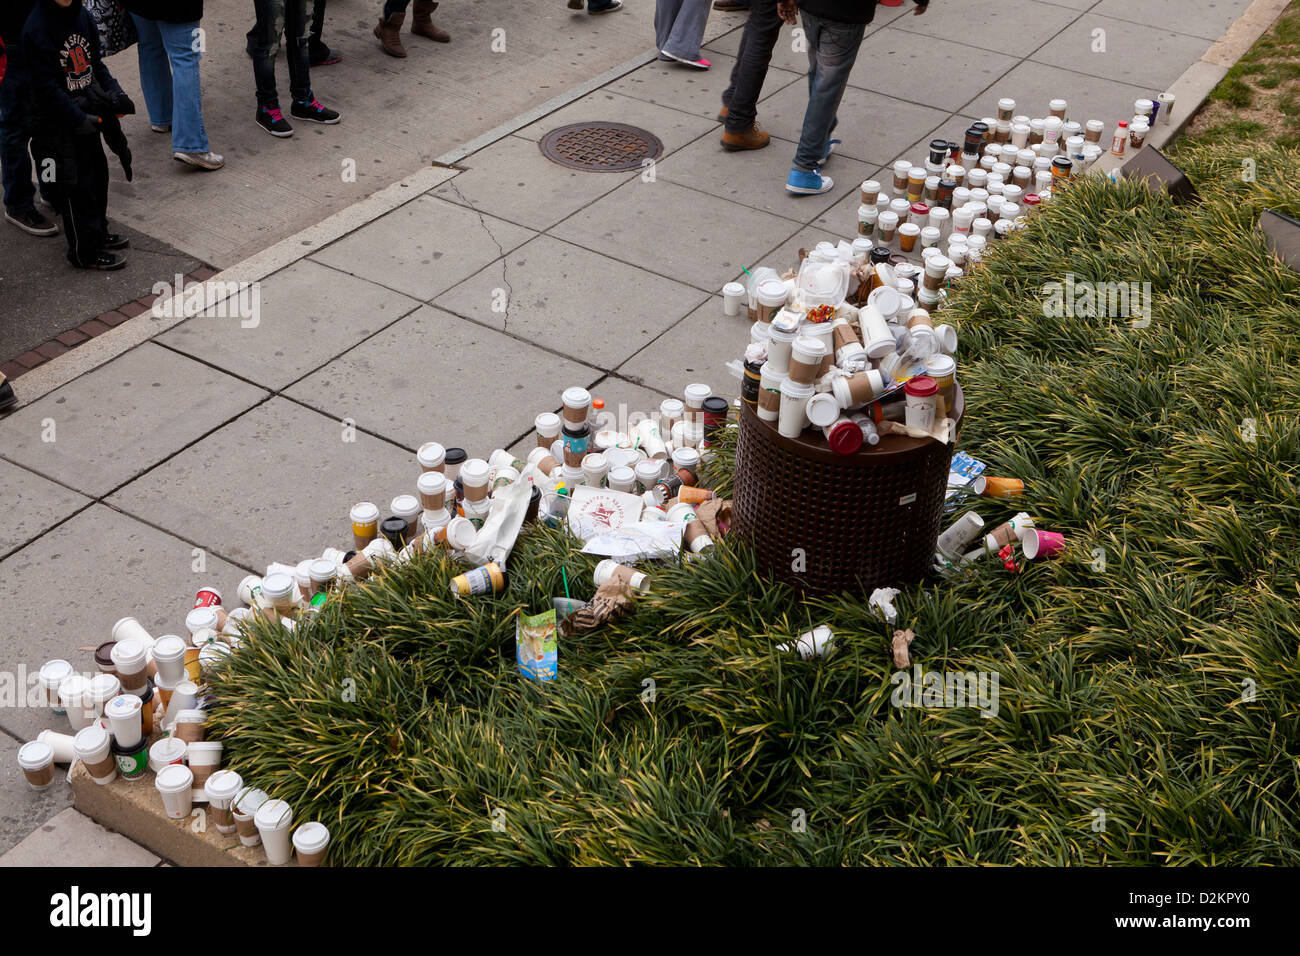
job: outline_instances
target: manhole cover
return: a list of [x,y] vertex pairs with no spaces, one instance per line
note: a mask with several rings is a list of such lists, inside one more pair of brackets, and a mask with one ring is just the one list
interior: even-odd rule
[[539,146],[544,156],[556,163],[567,167],[589,171],[613,172],[639,168],[645,159],[656,159],[663,154],[663,144],[657,137],[645,130],[625,124],[605,122],[589,122],[568,125],[553,130],[540,140]]

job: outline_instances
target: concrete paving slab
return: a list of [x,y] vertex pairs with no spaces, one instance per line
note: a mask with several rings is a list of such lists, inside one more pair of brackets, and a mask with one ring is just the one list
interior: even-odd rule
[[555,236],[711,291],[718,288],[737,268],[793,232],[797,223],[668,182],[643,183],[638,180],[619,188],[550,230]]
[[0,443],[5,457],[92,496],[101,496],[161,461],[265,397],[265,391],[157,345],[149,343],[124,354],[0,421]]
[[515,135],[535,143],[552,130],[570,124],[591,121],[619,122],[643,128],[657,136],[663,143],[666,154],[717,128],[717,124],[709,119],[613,92],[607,88],[595,91],[519,130]]
[[[894,159],[906,158],[919,165],[923,165],[928,155],[928,148],[931,141],[941,138],[951,142],[963,143],[965,130],[974,122],[978,121],[979,117],[965,114],[953,114],[920,137],[912,144],[905,149],[900,151]],[[886,180],[880,180],[886,191],[893,194],[892,181],[892,161],[884,168],[889,172]],[[996,97],[987,97],[995,103]],[[1046,105],[1042,112],[1047,113]],[[989,110],[995,113],[997,109]]]
[[564,167],[543,156],[536,142],[516,136],[509,136],[467,158],[460,163],[466,170],[436,189],[433,194],[441,198],[539,231],[544,230],[625,182],[641,174],[641,170],[620,173],[586,171]]
[[391,212],[309,258],[426,302],[535,235],[533,231],[430,196],[424,196]]
[[1078,17],[1079,11],[1035,0],[1000,0],[994,5],[981,0],[948,0],[941,9],[937,6],[922,17],[901,17],[891,25],[891,29],[907,30],[921,35],[970,45],[978,48],[1020,57],[1026,56]]
[[[1163,91],[1211,46],[1210,40],[1174,32],[1167,28],[1154,27],[1097,15],[1091,11],[1071,25],[1033,54],[1034,61],[1096,77],[1150,88],[1152,93]],[[1104,38],[1104,52],[1097,52],[1097,45]]]
[[0,557],[28,542],[90,503],[90,499],[9,462],[0,460],[0,500],[5,502],[7,513],[3,528],[0,528]]
[[[109,503],[131,514],[138,514],[244,566],[262,572],[270,561],[293,562],[320,554],[327,545],[341,546],[349,540],[347,516],[352,503],[367,499],[385,506],[395,494],[407,493],[419,471],[412,453],[360,431],[373,423],[358,417],[355,428],[277,396],[113,495]],[[183,595],[193,587],[158,587],[157,595]],[[236,586],[240,577],[234,571],[220,578],[219,588]],[[223,462],[238,462],[238,468],[219,466]]]
[[764,211],[803,221],[812,218],[856,188],[873,166],[836,153],[827,164],[824,171],[834,184],[830,192],[816,196],[791,194],[783,188],[792,166],[797,143],[775,138],[765,149],[732,153],[723,150],[717,140],[710,136],[690,144],[660,163],[657,172],[660,178]]
[[656,412],[662,400],[667,397],[681,397],[686,384],[698,381],[717,386],[724,384],[719,380],[716,384],[704,378],[691,378],[679,371],[676,378],[668,380],[667,388],[649,388],[618,375],[609,375],[591,387],[592,394],[605,402],[606,417],[602,425],[625,431],[635,425],[637,421],[650,416]]
[[1019,62],[1017,57],[892,28],[885,28],[865,37],[849,81],[850,85],[907,101],[947,110],[958,110],[968,98],[967,89],[989,86]]
[[[350,418],[363,428],[412,449],[429,440],[466,448],[472,456],[485,457],[494,449],[509,443],[530,426],[537,412],[554,408],[564,387],[586,385],[600,377],[599,371],[438,309],[425,306],[292,387],[286,393],[336,420]],[[392,483],[413,485],[419,469],[405,465],[399,471],[387,473]],[[335,510],[345,520],[350,502]],[[410,491],[405,486],[382,499],[386,503],[393,495]],[[309,489],[320,482],[313,477]]]
[[[608,90],[658,105],[686,111],[705,118],[714,119],[722,104],[721,95],[730,82],[730,76],[736,57],[720,53],[708,52],[713,67],[706,71],[687,70],[662,61],[653,61],[609,85]],[[788,85],[802,80],[807,67],[806,59],[798,72],[783,70],[775,66],[769,67],[759,102]]]
[[1144,0],[1140,3],[1134,3],[1130,0],[1101,0],[1089,10],[1093,14],[1145,24],[1155,27],[1216,41],[1250,5],[1252,0]]
[[[17,848],[32,836],[38,835],[42,826],[54,822],[53,818],[72,805],[72,791],[64,779],[68,767],[57,765],[54,783],[45,791],[36,791],[31,788],[17,762],[17,753],[23,742],[36,736],[33,732],[30,737],[24,736],[22,742],[0,733],[0,866],[13,865],[42,865],[35,863],[12,862],[11,855],[16,861],[24,858]],[[52,860],[43,865],[54,865]]]
[[[904,102],[884,95],[849,86],[845,92],[839,111],[840,122],[833,135],[843,141],[836,154],[878,165],[883,164],[946,117],[946,111]],[[803,84],[792,84],[764,102],[760,122],[763,128],[778,137],[797,143],[800,137],[807,103],[807,91]]]
[[257,283],[255,325],[227,303],[218,304],[201,315],[186,320],[155,340],[161,344],[277,391],[419,306],[419,302],[378,285],[305,259]]
[[962,114],[984,116],[991,103],[995,106],[998,97],[1008,96],[1017,100],[1017,109],[1035,117],[1048,115],[1048,103],[1055,95],[1068,99],[1068,117],[1083,122],[1094,118],[1104,120],[1109,133],[1119,120],[1132,118],[1134,100],[1150,96],[1151,89],[1097,77],[1085,76],[1072,71],[1026,60],[987,90],[982,92],[963,108]]
[[[834,241],[843,238],[851,240],[857,237],[857,211],[861,203],[860,182],[855,184],[851,192],[811,222],[809,226],[812,231],[826,233],[822,238]],[[874,179],[882,185],[884,191],[892,195],[892,170],[886,166],[868,173],[863,179]]]
[[68,807],[48,820],[0,858],[0,867],[44,867],[67,866],[119,867],[154,867],[162,862],[158,856],[121,835],[105,828],[72,807]]
[[[353,418],[359,426],[413,450],[430,440],[458,446],[481,458],[512,441],[531,424],[538,411],[551,411],[568,385],[588,385],[601,375],[599,371],[428,305],[370,339],[291,388],[287,394],[335,419]],[[398,484],[414,484],[420,469],[404,468],[389,475]],[[403,488],[390,493],[383,501],[410,490]],[[350,502],[337,512],[346,518]]]
[[[436,299],[434,305],[603,369],[613,368],[698,305],[705,295],[698,290],[548,236],[537,237]],[[493,310],[500,303],[509,306],[505,312]]]
[[[151,634],[184,633],[184,619],[192,604],[188,599],[202,586],[213,585],[224,592],[235,587],[245,572],[212,552],[196,552],[193,544],[97,503],[0,563],[0,580],[5,598],[0,603],[0,671],[35,673],[43,662],[55,658],[67,659],[80,672],[94,673],[93,648],[110,637],[111,625],[124,616],[135,616]],[[0,728],[26,741],[45,728],[68,733],[68,720],[43,707],[0,709]],[[204,525],[206,504],[201,498],[189,498],[182,503],[196,527]],[[242,468],[216,465],[205,457],[203,468],[237,483]],[[145,508],[148,520],[155,521],[160,516]]]
[[730,398],[739,395],[739,381],[725,367],[728,362],[741,356],[750,339],[750,324],[744,313],[737,317],[724,316],[721,295],[712,297],[671,329],[644,348],[617,369],[617,374],[651,389],[678,397],[687,383],[700,382],[708,383],[716,394]]

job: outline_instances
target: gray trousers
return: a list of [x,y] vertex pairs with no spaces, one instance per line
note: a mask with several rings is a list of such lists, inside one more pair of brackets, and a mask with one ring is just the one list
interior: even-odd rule
[[656,0],[655,23],[657,50],[688,60],[699,60],[700,48],[711,7],[711,0]]

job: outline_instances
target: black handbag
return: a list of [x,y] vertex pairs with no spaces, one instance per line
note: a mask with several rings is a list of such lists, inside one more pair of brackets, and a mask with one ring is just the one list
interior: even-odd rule
[[126,49],[138,42],[139,37],[132,17],[118,0],[84,0],[84,6],[96,22],[102,55],[107,57]]

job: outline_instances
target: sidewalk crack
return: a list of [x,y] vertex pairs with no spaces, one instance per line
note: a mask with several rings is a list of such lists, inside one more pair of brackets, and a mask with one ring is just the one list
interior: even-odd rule
[[506,295],[503,322],[503,331],[508,333],[511,302],[513,298],[513,288],[508,277],[508,257],[507,253],[486,222],[484,213],[460,191],[454,177],[446,183],[465,206],[474,212],[485,232],[498,250],[502,270],[501,279]]

